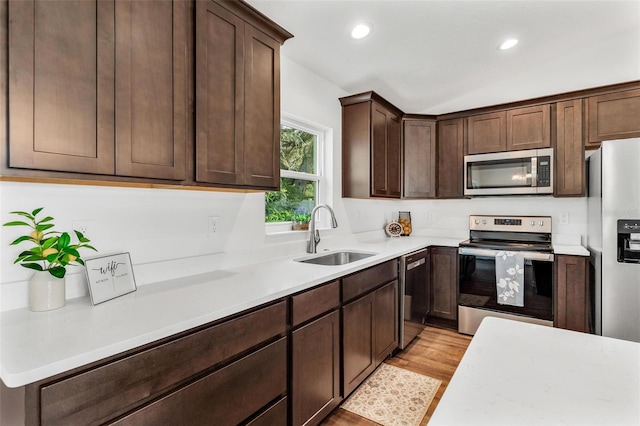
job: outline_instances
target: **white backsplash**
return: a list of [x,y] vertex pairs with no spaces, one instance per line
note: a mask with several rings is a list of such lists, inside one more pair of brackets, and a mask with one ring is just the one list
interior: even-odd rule
[[[92,221],[94,230],[88,236],[102,255],[127,251],[131,253],[132,262],[139,272],[138,280],[143,284],[163,279],[161,275],[173,276],[195,273],[242,260],[260,259],[285,253],[303,255],[308,233],[294,233],[279,235],[264,235],[264,196],[261,192],[243,193],[74,185],[19,183],[2,181],[0,185],[0,220],[4,223],[14,218],[7,213],[14,210],[31,210],[44,205],[46,213],[54,217],[57,229],[70,231],[73,221]],[[333,205],[339,225],[338,229],[321,231],[324,238],[379,231],[402,210],[411,211],[414,229],[417,235],[464,237],[468,231],[468,214],[512,214],[553,216],[553,233],[577,236],[586,235],[586,198],[557,199],[550,197],[500,197],[463,200],[437,200],[401,201],[341,199],[341,109],[338,98],[349,94],[327,82],[312,72],[289,60],[284,56],[282,60],[282,109],[292,115],[316,122],[333,130],[333,146],[327,147],[327,154],[335,166],[327,181],[333,186]],[[23,246],[8,246],[22,232],[21,228],[0,228],[0,310],[8,310],[27,306],[27,282],[32,272],[12,263]],[[68,270],[67,298],[86,296],[88,292],[82,268],[73,267]],[[207,216],[219,216],[217,231],[213,239],[207,236]],[[559,214],[569,212],[569,225],[559,225]],[[170,270],[156,267],[169,259]],[[84,257],[90,257],[94,252],[85,252]]]

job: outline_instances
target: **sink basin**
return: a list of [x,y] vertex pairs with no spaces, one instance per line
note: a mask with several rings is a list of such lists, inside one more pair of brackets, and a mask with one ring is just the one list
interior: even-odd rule
[[360,252],[352,251],[338,251],[307,258],[293,259],[297,262],[331,266],[343,265],[367,258],[375,255],[375,253]]

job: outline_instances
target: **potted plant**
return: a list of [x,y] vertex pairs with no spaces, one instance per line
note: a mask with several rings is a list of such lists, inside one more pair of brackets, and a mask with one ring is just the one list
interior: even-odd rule
[[19,254],[14,263],[19,263],[24,267],[35,271],[29,282],[29,306],[32,311],[42,311],[56,309],[65,305],[65,281],[66,267],[74,263],[84,265],[78,249],[85,248],[98,251],[87,243],[91,242],[81,232],[73,230],[79,243],[72,243],[70,235],[66,232],[61,233],[54,230],[53,217],[47,216],[42,219],[36,217],[44,208],[37,208],[31,212],[15,211],[9,213],[21,216],[21,220],[7,222],[2,226],[24,226],[30,229],[29,234],[18,237],[9,245],[17,245],[24,242],[32,243],[33,247]]
[[292,218],[292,222],[293,230],[308,230],[310,218],[310,214],[307,208],[303,207],[299,207],[294,210],[294,213]]

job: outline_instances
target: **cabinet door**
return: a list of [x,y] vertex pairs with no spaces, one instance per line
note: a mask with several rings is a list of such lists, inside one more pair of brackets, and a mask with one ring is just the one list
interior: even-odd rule
[[572,100],[574,101],[559,102],[556,106],[556,128],[555,173],[555,196],[584,196],[585,190],[585,168],[582,123],[582,100]]
[[114,175],[114,1],[61,1],[25,0],[9,2],[9,112],[9,167]]
[[372,186],[371,181],[372,177],[371,140],[371,102],[361,102],[342,106],[342,196],[356,198],[370,198]]
[[375,302],[374,345],[376,365],[378,365],[398,347],[398,282],[394,281],[386,285],[375,291],[374,296]]
[[374,354],[374,292],[342,307],[343,321],[343,388],[345,398],[377,367]]
[[404,122],[404,138],[403,145],[404,167],[403,198],[434,198],[436,194],[436,120],[408,120]]
[[401,191],[401,118],[376,102],[372,102],[371,161],[371,195],[375,196],[394,197],[400,197]]
[[464,119],[455,119],[438,122],[438,148],[437,152],[438,164],[438,170],[437,193],[438,198],[459,198],[463,196],[464,162]]
[[189,53],[187,47],[189,24],[188,4],[183,1],[143,1],[128,0],[117,2],[115,7],[116,31],[116,87],[115,91],[116,109],[116,175],[182,180],[186,178],[186,157],[188,117],[187,96],[189,92]]
[[244,54],[245,23],[239,17],[212,1],[197,1],[196,7],[196,180],[202,182],[240,185],[243,179],[244,133],[244,123],[243,119],[245,111]]
[[531,107],[514,109],[507,111],[507,150],[521,150],[551,147],[550,128],[550,104]]
[[339,381],[340,367],[339,311],[336,310],[293,332],[292,337],[292,392],[290,398],[292,402],[292,421],[294,426],[306,424],[317,424],[340,403],[340,385]]
[[588,275],[588,257],[557,255],[554,263],[556,288],[554,322],[555,327],[589,333],[589,321],[588,316],[589,297],[588,286],[589,282]]
[[506,138],[506,112],[500,112],[478,115],[467,118],[468,132],[468,136],[467,149],[469,154],[496,152],[506,151],[507,147]]
[[402,180],[402,128],[401,117],[395,114],[391,113],[387,125],[387,165],[388,187],[388,197],[400,198],[401,194]]
[[279,189],[280,181],[280,72],[279,64],[280,44],[260,31],[247,24],[245,28],[245,74],[244,83],[245,87],[244,144],[243,155],[244,159],[243,180],[244,185],[266,188]]
[[432,247],[430,255],[431,261],[431,289],[432,293],[431,302],[431,316],[452,320],[457,320],[457,284],[458,280],[457,273],[458,269],[457,264],[457,249],[448,247]]
[[640,137],[640,89],[621,92],[613,93],[605,95],[595,96],[587,98],[587,110],[586,114],[587,124],[587,137],[586,144],[587,148],[598,148],[601,141],[628,138]]

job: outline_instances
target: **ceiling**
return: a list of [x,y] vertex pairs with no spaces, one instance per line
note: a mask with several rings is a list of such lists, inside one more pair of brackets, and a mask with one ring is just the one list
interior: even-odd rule
[[[440,114],[640,79],[640,1],[555,1],[533,0],[489,1],[426,0],[418,1],[385,0],[369,1],[341,0],[247,0],[250,4],[294,35],[282,48],[282,55],[323,77],[350,94],[373,90],[407,113]],[[368,37],[357,41],[350,37],[352,26],[363,21],[372,24],[374,29]],[[500,51],[497,46],[510,37],[518,38],[519,42],[512,50]]]

